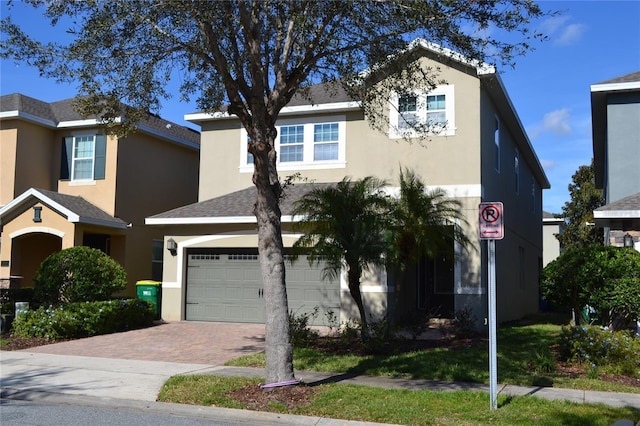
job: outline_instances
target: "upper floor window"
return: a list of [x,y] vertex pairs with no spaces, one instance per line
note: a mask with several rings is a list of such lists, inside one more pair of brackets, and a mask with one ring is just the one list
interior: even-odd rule
[[106,136],[102,135],[83,135],[81,136],[75,136],[65,137],[62,144],[61,167],[60,180],[82,181],[89,181],[105,178],[106,142]]
[[316,124],[314,126],[314,161],[321,161],[338,160],[339,136],[339,126],[337,122],[330,123]]
[[389,116],[390,122],[390,130],[389,135],[393,138],[417,136],[422,129],[431,135],[440,135],[449,136],[455,134],[455,126],[454,103],[454,85],[443,85],[427,93],[416,92],[392,96]]
[[[345,158],[345,140],[346,128],[344,117],[329,116],[316,119],[310,122],[306,119],[295,119],[283,120],[277,124],[278,135],[275,140],[275,144],[278,155],[278,170],[322,169],[329,168],[342,168],[346,167]],[[245,172],[253,171],[253,157],[247,150],[250,139],[243,128],[241,134],[242,146],[240,156],[241,160],[240,171]]]
[[72,168],[71,175],[71,180],[92,180],[93,178],[95,142],[95,136],[83,136],[74,138],[73,143]]
[[495,168],[497,172],[500,172],[500,122],[497,116],[495,118],[494,130],[495,160]]
[[515,190],[516,194],[519,194],[520,176],[520,167],[519,154],[518,150],[515,151],[514,162],[515,186]]
[[298,162],[303,161],[304,155],[304,125],[296,125],[294,126],[282,126],[280,129],[280,151],[279,156],[280,162]]

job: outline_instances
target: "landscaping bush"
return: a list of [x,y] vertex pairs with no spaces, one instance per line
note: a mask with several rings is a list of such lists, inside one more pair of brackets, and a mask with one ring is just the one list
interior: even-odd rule
[[[540,288],[544,299],[561,308],[571,308],[578,315],[587,305],[594,309],[601,324],[621,328],[626,328],[637,319],[640,312],[640,297],[637,290],[640,285],[640,253],[632,249],[609,246],[593,245],[592,246],[576,247],[566,250],[556,259],[548,264],[543,270]],[[577,323],[588,323],[590,319],[577,315]]]
[[315,330],[311,329],[312,322],[316,319],[319,313],[319,307],[315,306],[313,312],[296,315],[293,311],[289,311],[289,319],[291,342],[294,347],[306,347],[317,340],[319,333]]
[[55,340],[59,339],[80,338],[147,327],[153,324],[155,315],[152,304],[146,301],[135,299],[122,299],[106,301],[71,303],[57,307],[49,306],[27,311],[19,315],[13,322],[13,335],[20,337],[41,337]]
[[605,328],[593,326],[582,326],[578,327],[563,327],[561,333],[560,354],[561,360],[584,364],[592,370],[599,369],[612,373],[640,377],[640,338],[634,337],[629,331],[611,331]]
[[125,270],[113,259],[99,250],[81,246],[66,249],[55,253],[46,258],[39,267],[35,276],[35,299],[43,304],[56,304],[61,303],[102,301],[110,299],[114,292],[126,289],[127,279]]

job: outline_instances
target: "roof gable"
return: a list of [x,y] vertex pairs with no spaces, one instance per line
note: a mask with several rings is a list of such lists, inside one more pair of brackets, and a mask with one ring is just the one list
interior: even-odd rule
[[[83,117],[73,108],[75,98],[67,99],[49,103],[18,93],[0,96],[0,119],[20,119],[32,122],[51,128],[74,128],[90,126],[94,127],[102,124],[98,116]],[[196,131],[161,118],[152,114],[150,114],[138,123],[138,130],[161,138],[197,149],[200,142],[200,134]]]
[[[254,207],[256,200],[256,187],[250,187],[245,189],[220,196],[215,198],[181,207],[146,218],[145,223],[149,225],[176,224],[211,224],[234,223],[255,223]],[[284,221],[290,221],[294,204],[298,200],[313,189],[334,186],[336,183],[302,183],[289,186],[285,189],[285,195],[280,202],[280,208]]]
[[113,228],[126,229],[128,226],[126,222],[110,215],[104,211],[81,197],[64,194],[35,188],[31,188],[0,209],[0,224],[5,222],[9,219],[32,206],[39,201],[66,218],[69,222],[76,223],[98,225]]

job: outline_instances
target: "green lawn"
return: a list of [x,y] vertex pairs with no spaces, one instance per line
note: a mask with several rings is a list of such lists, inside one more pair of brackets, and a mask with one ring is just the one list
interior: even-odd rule
[[[389,356],[373,356],[343,355],[318,351],[311,348],[295,348],[294,353],[294,369],[301,370],[424,379],[489,383],[488,358],[488,341],[473,347],[457,349],[440,349],[412,352]],[[557,342],[561,326],[551,322],[539,322],[529,325],[499,327],[497,336],[498,372],[498,383],[528,386],[550,386],[590,390],[640,393],[640,388],[613,383],[584,375],[573,378],[564,375],[556,367],[556,362],[551,349]],[[234,366],[264,367],[264,353],[240,357],[226,364]]]
[[[562,401],[550,401],[528,396],[511,398],[499,396],[498,400],[499,408],[494,411],[489,410],[489,393],[468,391],[444,392],[393,390],[351,385],[328,384],[319,386],[319,390],[310,404],[290,409],[285,408],[282,404],[272,404],[269,410],[274,412],[342,419],[412,425],[545,425],[608,426],[617,420],[625,418],[636,422],[640,420],[640,410],[629,408],[615,408],[602,405],[580,404]],[[178,376],[169,380],[162,388],[158,401],[208,406],[217,406],[242,409],[247,407],[225,395],[228,391],[250,385],[257,386],[260,380],[211,376]]]
[[[441,424],[470,425],[484,424],[509,425],[609,425],[622,417],[640,422],[640,410],[596,405],[544,400],[533,397],[499,397],[499,410],[489,411],[489,395],[485,392],[453,392],[401,391],[342,384],[324,384],[316,387],[318,392],[309,404],[288,409],[282,403],[269,406],[270,411],[344,419],[413,425]],[[488,346],[486,341],[474,347],[455,349],[436,349],[389,356],[360,356],[325,353],[309,348],[297,348],[294,352],[294,369],[303,370],[443,380],[488,383]],[[540,321],[529,325],[500,327],[498,333],[498,378],[500,383],[519,385],[541,385],[640,393],[640,388],[611,383],[586,374],[578,378],[569,378],[558,372],[551,349],[557,342],[560,325],[547,321]],[[257,385],[258,380],[243,378],[225,378],[213,376],[177,376],[168,381],[163,388],[159,397],[161,401],[201,405],[211,405],[235,408],[246,408],[242,403],[228,396],[227,392],[250,384]],[[264,354],[256,354],[234,360],[227,365],[264,367]]]

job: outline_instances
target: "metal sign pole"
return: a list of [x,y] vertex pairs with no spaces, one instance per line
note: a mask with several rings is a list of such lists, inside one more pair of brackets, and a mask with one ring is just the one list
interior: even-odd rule
[[487,242],[488,246],[488,315],[489,337],[489,362],[490,384],[490,410],[497,410],[497,353],[496,330],[496,293],[495,252],[495,240],[490,238]]

